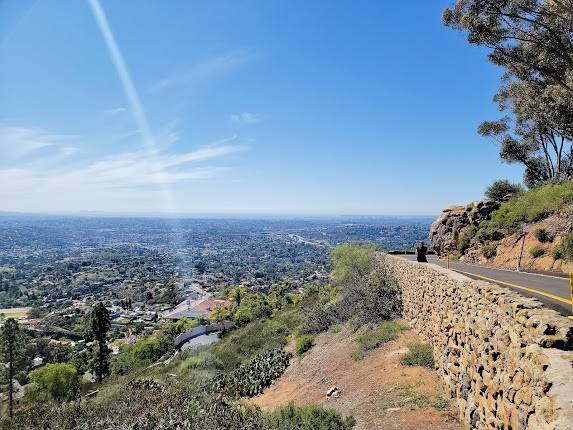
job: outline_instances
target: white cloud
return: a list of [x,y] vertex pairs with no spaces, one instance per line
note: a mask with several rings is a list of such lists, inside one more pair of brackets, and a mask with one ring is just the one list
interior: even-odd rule
[[253,113],[247,112],[242,112],[244,113],[234,114],[230,115],[230,119],[234,122],[239,124],[243,124],[243,125],[259,123],[262,119],[261,117]]
[[257,55],[253,50],[244,48],[225,53],[221,55],[215,56],[199,62],[186,69],[167,76],[155,83],[150,90],[154,92],[160,91],[178,85],[192,85],[199,84],[211,79],[227,75],[239,67],[253,60]]
[[127,108],[123,107],[115,107],[117,108],[113,108],[105,109],[103,112],[104,116],[109,116],[107,117],[116,116],[123,113],[127,111]]
[[[79,136],[75,135],[49,133],[39,129],[23,127],[4,126],[0,126],[0,149],[3,161],[12,161],[28,157],[33,156],[38,152],[45,149],[55,149],[65,147],[70,148],[69,143],[79,140]],[[68,149],[66,154],[66,150],[62,150],[62,154],[70,155],[70,150]]]
[[[74,160],[73,164],[56,164],[57,157],[46,159],[42,158],[31,164],[24,161],[11,163],[8,167],[0,168],[0,199],[7,210],[52,211],[94,209],[104,207],[111,211],[117,208],[130,209],[129,202],[137,200],[140,209],[157,205],[166,186],[202,179],[210,178],[225,172],[227,168],[217,164],[217,159],[246,150],[245,146],[234,143],[236,135],[190,151],[177,153],[164,149],[153,154],[148,151],[121,152],[86,161]],[[24,140],[29,143],[26,150],[33,150],[41,146],[41,142],[52,143],[47,140],[31,141],[28,137]],[[60,154],[71,155],[77,150],[72,146],[60,146]],[[19,132],[9,136],[29,136],[29,133]]]

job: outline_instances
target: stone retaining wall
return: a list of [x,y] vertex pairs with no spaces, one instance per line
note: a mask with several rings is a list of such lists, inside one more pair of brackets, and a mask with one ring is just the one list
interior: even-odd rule
[[399,257],[378,253],[376,259],[387,277],[397,283],[401,291],[404,317],[432,344],[437,368],[444,380],[447,392],[458,404],[461,420],[466,428],[481,429],[543,430],[548,429],[573,430],[573,323],[556,312],[546,308],[539,302],[487,282],[473,280],[439,266],[409,261]]

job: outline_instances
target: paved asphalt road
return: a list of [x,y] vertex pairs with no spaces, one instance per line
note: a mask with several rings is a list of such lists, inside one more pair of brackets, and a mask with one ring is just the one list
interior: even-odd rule
[[[458,262],[450,262],[450,268],[467,276],[476,279],[483,279],[511,289],[518,292],[524,296],[537,298],[548,306],[567,316],[573,315],[569,279],[550,275],[519,272],[503,269],[498,269]],[[446,262],[437,259],[433,254],[428,257],[429,263],[437,264],[443,267],[446,267]],[[416,260],[414,255],[402,255],[402,257],[412,260]]]

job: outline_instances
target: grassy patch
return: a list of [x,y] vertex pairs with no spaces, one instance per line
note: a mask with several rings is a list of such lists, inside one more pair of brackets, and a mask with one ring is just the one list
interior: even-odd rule
[[0,309],[0,314],[2,314],[6,319],[9,318],[26,318],[28,314],[31,309],[30,307],[21,307],[19,308],[8,308]]
[[410,407],[415,408],[422,408],[430,406],[431,404],[430,400],[425,396],[418,393],[413,385],[407,384],[405,385],[396,385],[387,387],[381,391],[378,398],[379,402],[379,406],[383,409]]
[[312,348],[315,337],[314,335],[306,334],[307,335],[303,335],[297,336],[295,343],[296,350],[299,355],[302,355],[308,351]]
[[445,399],[441,393],[439,393],[436,397],[436,398],[432,403],[432,407],[436,408],[437,409],[445,409],[449,406],[449,402]]
[[500,206],[501,207],[492,213],[491,220],[487,222],[490,226],[516,231],[523,223],[530,222],[537,222],[560,210],[565,205],[573,203],[573,182],[564,182],[557,184],[548,184],[531,190],[515,197]]
[[355,420],[351,417],[344,417],[334,410],[311,405],[303,406],[296,406],[292,402],[285,406],[281,407],[269,415],[269,421],[273,429],[280,430],[302,429],[331,430],[349,430],[353,428],[355,424]]
[[374,349],[387,342],[393,340],[397,337],[401,330],[407,328],[400,323],[392,321],[387,322],[383,323],[378,327],[374,329],[364,331],[357,337],[356,341],[358,345],[358,350],[351,356],[356,360],[362,359],[367,352]]
[[432,348],[429,344],[424,344],[420,343],[409,346],[409,350],[401,359],[401,363],[405,365],[412,366],[422,366],[426,367],[433,368],[434,364],[434,360]]

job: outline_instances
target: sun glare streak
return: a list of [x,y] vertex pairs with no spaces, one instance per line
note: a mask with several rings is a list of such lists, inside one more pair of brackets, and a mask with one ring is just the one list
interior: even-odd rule
[[[144,144],[151,162],[154,164],[159,164],[159,155],[156,142],[137,91],[134,84],[123,57],[99,0],[89,0],[90,6],[95,18],[120,80],[138,129],[143,137]],[[161,183],[164,211],[172,214],[176,213],[176,206],[167,182],[165,176]],[[159,177],[164,176],[160,169],[156,169]]]
[[[123,57],[99,0],[89,0],[90,5],[105,43],[117,72],[122,86],[126,96],[137,126],[143,138],[144,145],[151,163],[155,168],[158,181],[160,185],[161,196],[164,212],[168,215],[175,215],[168,218],[173,227],[173,241],[175,256],[179,253],[182,248],[181,232],[176,216],[177,211],[175,201],[170,190],[167,178],[162,171],[159,154],[154,136],[146,116],[145,111]],[[179,264],[180,269],[188,275],[187,271],[183,264]]]

